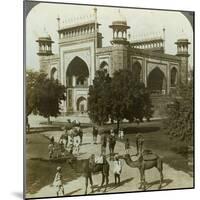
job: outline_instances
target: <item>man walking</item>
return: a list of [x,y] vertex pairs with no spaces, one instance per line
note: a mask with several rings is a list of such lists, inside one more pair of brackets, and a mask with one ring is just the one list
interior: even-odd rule
[[102,155],[106,155],[106,150],[107,142],[107,138],[105,134],[106,133],[102,134],[101,139],[101,153]]
[[136,135],[136,147],[137,151],[136,155],[141,155],[143,150],[144,139],[142,135],[139,133]]
[[61,171],[61,167],[59,165],[57,168],[57,172],[54,179],[54,186],[56,186],[56,193],[58,197],[59,195],[60,190],[64,196],[64,194],[63,179]]
[[109,137],[109,145],[110,157],[110,161],[111,159],[114,154],[114,150],[116,142],[115,134],[113,129],[111,129]]
[[98,128],[94,126],[93,127],[93,144],[97,144]]

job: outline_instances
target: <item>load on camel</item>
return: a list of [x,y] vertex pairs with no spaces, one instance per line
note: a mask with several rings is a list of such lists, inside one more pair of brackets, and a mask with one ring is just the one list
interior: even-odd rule
[[137,160],[133,161],[131,158],[130,154],[120,155],[119,157],[125,160],[126,164],[131,167],[134,168],[138,168],[140,173],[140,184],[139,189],[147,190],[146,189],[145,172],[145,170],[152,169],[150,168],[156,167],[160,174],[160,181],[159,188],[157,189],[161,189],[163,180],[163,162],[161,158],[150,150],[144,150],[142,154],[139,156]]
[[104,192],[106,192],[109,181],[109,172],[110,166],[107,160],[106,161],[106,156],[102,155],[98,157],[95,157],[95,156],[93,153],[88,159],[84,160],[82,160],[82,166],[77,165],[77,160],[68,160],[70,161],[69,164],[70,164],[72,168],[76,170],[78,166],[79,171],[81,167],[83,175],[85,178],[85,194],[87,194],[88,186],[88,181],[90,182],[91,190],[92,194],[94,191],[93,184],[93,180],[92,178],[93,174],[99,174],[99,172],[102,176],[102,179],[101,184],[99,189],[103,187],[103,186],[105,182],[105,187]]
[[[74,147],[78,146],[75,144],[79,143],[79,146],[82,142],[83,132],[81,128],[80,127],[80,123],[73,123],[73,127],[72,125],[68,131],[68,127],[63,128],[64,132],[65,131],[60,137],[58,142],[55,142],[53,137],[50,139],[50,143],[48,147],[49,155],[49,159],[54,160],[65,160],[68,156],[69,158],[69,154],[73,154]],[[77,142],[78,141],[80,142]]]

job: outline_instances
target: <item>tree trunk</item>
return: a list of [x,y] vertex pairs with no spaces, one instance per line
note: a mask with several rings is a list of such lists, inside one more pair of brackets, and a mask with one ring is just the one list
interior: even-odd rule
[[118,135],[120,124],[120,120],[117,120],[117,133]]
[[50,116],[48,116],[48,124],[51,124]]

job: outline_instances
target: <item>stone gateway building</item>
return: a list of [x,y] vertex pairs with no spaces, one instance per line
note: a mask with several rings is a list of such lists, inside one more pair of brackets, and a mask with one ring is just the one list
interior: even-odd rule
[[40,69],[48,74],[50,78],[59,80],[62,84],[66,86],[67,100],[63,102],[62,111],[64,114],[71,113],[87,113],[87,104],[88,90],[94,79],[96,70],[107,70],[111,77],[115,70],[124,69],[128,69],[132,71],[134,77],[144,82],[151,92],[155,112],[154,116],[162,115],[164,106],[169,102],[170,98],[175,92],[176,87],[182,82],[187,82],[188,78],[188,47],[189,43],[187,38],[181,38],[173,44],[177,46],[177,55],[170,55],[165,53],[165,29],[163,29],[163,37],[160,37],[131,42],[128,32],[129,27],[125,18],[119,11],[117,17],[108,28],[112,28],[112,38],[110,46],[102,47],[103,36],[99,31],[99,25],[97,18],[97,9],[95,8],[93,13],[93,17],[85,22],[75,24],[64,27],[60,27],[60,17],[57,18],[58,24],[59,44],[59,52],[56,56],[52,52],[52,46],[53,42],[51,37],[47,34],[38,38],[39,50],[38,55],[40,59]]

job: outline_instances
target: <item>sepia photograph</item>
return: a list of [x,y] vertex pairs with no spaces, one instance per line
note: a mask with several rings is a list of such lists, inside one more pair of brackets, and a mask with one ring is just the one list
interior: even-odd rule
[[194,11],[165,10],[150,8],[121,7],[100,5],[91,5],[34,1],[24,1],[24,92],[25,98],[24,165],[25,198],[30,199],[56,197],[63,197],[138,192],[157,191],[194,188],[194,71]]

